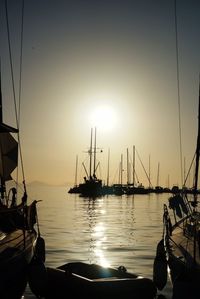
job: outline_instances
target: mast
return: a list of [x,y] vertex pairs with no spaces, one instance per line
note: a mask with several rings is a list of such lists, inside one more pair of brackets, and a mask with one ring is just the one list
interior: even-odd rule
[[75,175],[75,186],[77,186],[77,175],[78,161],[78,155],[76,155],[76,162]]
[[121,164],[120,162],[121,166],[121,170],[120,168],[121,172],[120,171],[121,178],[120,176],[121,186],[123,183],[123,156],[121,153]]
[[158,161],[158,165],[157,178],[157,186],[159,186],[159,175],[160,163]]
[[127,150],[127,185],[129,185],[129,156],[128,147]]
[[[1,125],[3,121],[2,110],[2,96],[1,81],[1,64],[0,66],[0,125]],[[2,176],[0,176],[0,184],[1,188],[0,188],[1,190],[0,191],[1,195],[1,199],[4,199],[4,187],[5,183]],[[2,158],[1,160],[1,164],[3,164],[2,162]]]
[[1,81],[1,64],[0,67],[0,123],[1,125],[3,121],[3,117],[2,104],[2,96]]
[[135,146],[133,146],[133,187],[135,187]]
[[94,164],[93,175],[95,178],[96,166],[96,128],[95,126],[95,130],[94,143]]
[[16,167],[17,167],[18,157],[18,143],[10,133],[17,133],[18,131],[19,130],[3,123],[3,116],[2,99],[1,78],[1,72],[0,74],[0,183],[1,189],[0,193],[1,195],[1,199],[4,199],[5,195],[5,182],[12,179],[11,174]]
[[91,127],[91,137],[90,144],[89,155],[90,159],[89,172],[89,180],[91,178],[92,166],[92,140],[93,134],[93,130]]
[[[198,202],[197,199],[197,189],[198,181],[199,163],[200,145],[200,81],[199,83],[199,96],[198,119],[198,128],[197,139],[196,156],[195,174],[194,183],[194,211],[196,207]],[[197,253],[196,252],[197,234],[197,229],[195,229],[194,235],[194,240],[193,253],[194,263],[196,263],[196,257]],[[197,227],[197,219],[195,219],[195,228]]]
[[168,173],[168,183],[167,187],[170,188],[170,178]]
[[150,173],[151,170],[150,165],[151,167],[150,162],[151,162],[150,159],[150,154],[149,156],[149,179],[148,177],[149,183],[149,187],[150,189],[150,184],[151,180]]
[[200,81],[199,83],[199,99],[198,116],[198,130],[197,139],[196,156],[196,161],[195,170],[194,187],[194,192],[195,190],[194,197],[195,206],[197,203],[197,190],[198,180],[199,164],[200,145]]
[[108,162],[107,175],[107,186],[109,186],[109,170],[110,156],[110,148],[108,151]]

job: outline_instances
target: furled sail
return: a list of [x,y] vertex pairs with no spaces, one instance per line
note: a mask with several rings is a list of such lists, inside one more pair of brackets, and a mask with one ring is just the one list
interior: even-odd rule
[[17,167],[18,155],[18,144],[17,142],[10,133],[6,132],[2,133],[0,133],[0,177],[4,179],[4,181],[6,181],[12,179],[11,176],[11,174],[16,167]]

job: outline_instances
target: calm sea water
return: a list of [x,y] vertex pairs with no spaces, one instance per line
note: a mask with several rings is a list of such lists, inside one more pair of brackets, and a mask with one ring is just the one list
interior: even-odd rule
[[[125,266],[129,272],[133,272],[152,279],[153,273],[153,264],[155,256],[157,244],[161,240],[163,226],[162,221],[163,204],[167,202],[169,194],[153,194],[129,196],[107,196],[94,200],[82,198],[74,194],[68,194],[69,187],[33,186],[28,188],[29,195],[29,199],[43,200],[38,205],[38,213],[41,235],[45,239],[46,249],[46,266],[57,267],[68,262],[79,261],[117,267],[121,265]],[[172,298],[171,285],[169,279],[166,287],[157,294],[161,294],[167,299]],[[24,295],[24,299],[35,298],[28,286]]]

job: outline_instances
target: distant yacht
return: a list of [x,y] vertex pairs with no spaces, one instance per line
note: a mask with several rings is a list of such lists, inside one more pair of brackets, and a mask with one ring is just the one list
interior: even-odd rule
[[[96,171],[98,167],[98,165],[96,165],[96,155],[97,151],[96,142],[96,129],[95,127],[94,138],[94,145],[93,142],[93,128],[91,128],[91,134],[90,147],[88,151],[89,157],[89,169],[88,171],[83,163],[83,166],[86,174],[84,177],[84,182],[77,185],[76,182],[74,188],[70,188],[69,193],[79,193],[81,197],[82,196],[86,197],[90,197],[94,198],[103,195],[103,191],[102,180],[97,178],[96,173]],[[77,172],[77,161],[76,163],[76,174]]]

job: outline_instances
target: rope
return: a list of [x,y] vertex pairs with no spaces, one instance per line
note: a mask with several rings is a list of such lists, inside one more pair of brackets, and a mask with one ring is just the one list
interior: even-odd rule
[[[18,128],[19,130],[20,122],[21,98],[22,80],[22,66],[23,48],[23,37],[24,19],[24,0],[22,0],[22,11],[21,28],[21,36],[20,53],[20,68],[19,85],[19,99],[18,116]],[[24,168],[22,153],[21,143],[20,138],[19,132],[18,131],[18,135],[19,151],[21,164],[22,172],[23,182],[25,193],[26,193],[25,175]]]
[[176,48],[176,62],[177,80],[177,87],[178,103],[179,127],[179,134],[180,152],[180,157],[181,175],[181,185],[183,185],[183,169],[182,146],[182,140],[181,123],[181,113],[180,96],[180,85],[179,62],[179,55],[178,38],[177,20],[177,19],[176,0],[174,0],[174,10],[175,26],[175,30]]
[[18,115],[18,124],[20,127],[20,119],[21,97],[22,81],[22,65],[23,49],[23,37],[24,21],[24,0],[22,0],[22,11],[21,28],[21,36],[20,53],[20,68],[19,85],[19,98]]
[[[13,64],[11,46],[10,32],[8,16],[7,0],[5,0],[6,23],[7,27],[8,44],[9,50],[10,65],[11,71],[12,86],[13,92],[14,103],[16,122],[18,133],[17,135],[18,137],[19,153],[20,157],[22,172],[23,181],[24,185],[25,192],[26,194],[25,176],[23,162],[22,156],[22,152],[20,138],[19,132],[20,114],[21,96],[22,68],[22,64],[23,44],[23,35],[24,11],[24,0],[22,0],[22,12],[21,31],[21,35],[20,54],[20,68],[19,87],[19,103],[18,112],[17,109],[16,95],[15,88],[14,79]],[[17,171],[17,179],[18,177],[18,169]]]
[[15,114],[17,127],[18,128],[17,110],[16,101],[15,86],[14,82],[14,78],[13,65],[11,49],[10,34],[10,30],[9,26],[8,15],[7,0],[5,0],[5,7],[6,17],[7,33],[8,41],[9,53],[10,63],[11,73],[12,85],[14,101]]

